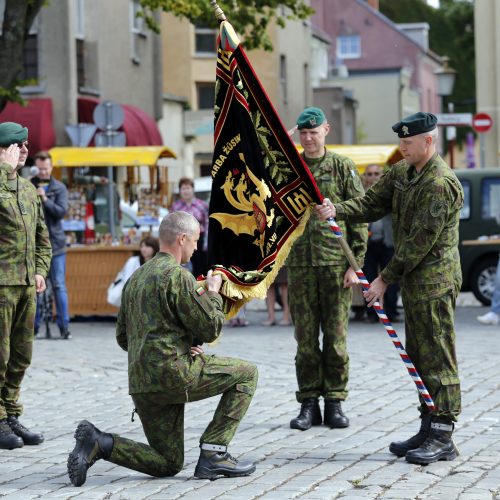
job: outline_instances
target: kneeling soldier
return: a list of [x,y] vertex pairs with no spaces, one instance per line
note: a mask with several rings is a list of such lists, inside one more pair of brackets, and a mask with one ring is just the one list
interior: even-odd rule
[[222,282],[220,275],[207,274],[206,288],[197,283],[193,276],[179,265],[189,261],[197,246],[200,231],[198,223],[194,217],[184,212],[174,212],[165,217],[159,227],[160,252],[134,273],[125,286],[117,326],[117,341],[124,350],[128,351],[129,389],[149,444],[143,444],[112,434],[102,432],[88,421],[81,421],[75,432],[76,444],[68,459],[68,473],[73,485],[80,486],[85,483],[87,471],[99,458],[157,477],[173,476],[182,469],[184,460],[184,406],[186,402],[197,401],[221,394],[223,395],[211,422],[200,439],[201,452],[194,474],[197,478],[213,479],[219,476],[236,477],[249,475],[255,471],[255,465],[248,461],[240,462],[227,453],[227,447],[247,410],[255,390],[258,376],[256,366],[243,360],[205,355],[200,343],[213,341],[219,336],[223,323],[222,299],[218,292]]

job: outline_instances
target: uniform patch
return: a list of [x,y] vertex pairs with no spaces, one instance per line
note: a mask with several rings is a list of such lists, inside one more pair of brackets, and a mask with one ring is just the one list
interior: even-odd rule
[[199,287],[195,290],[195,291],[198,296],[201,296],[205,294],[206,293],[206,289],[202,286],[201,286]]
[[434,217],[438,217],[442,215],[445,210],[445,204],[443,201],[437,200],[433,200],[430,205],[429,210],[431,216]]

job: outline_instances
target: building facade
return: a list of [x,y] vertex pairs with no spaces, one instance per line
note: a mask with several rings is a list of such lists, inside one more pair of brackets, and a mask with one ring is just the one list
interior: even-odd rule
[[161,46],[160,37],[147,30],[141,19],[135,16],[140,6],[136,0],[53,0],[41,9],[32,27],[27,41],[25,55],[25,76],[36,81],[33,85],[22,88],[22,95],[29,102],[26,109],[10,103],[0,115],[1,120],[14,119],[23,122],[30,128],[30,140],[37,149],[47,149],[56,145],[70,145],[71,141],[65,129],[67,125],[75,125],[82,122],[92,122],[92,110],[103,100],[113,100],[125,107],[125,122],[123,127],[127,145],[162,144],[162,139],[156,124],[162,113],[162,72],[157,69],[161,66]]
[[427,39],[428,24],[424,23],[397,25],[379,12],[377,8],[378,2],[359,0],[312,0],[311,5],[316,11],[311,21],[315,28],[326,34],[331,40],[328,53],[329,70],[327,78],[320,81],[319,86],[341,86],[352,93],[352,97],[358,101],[356,142],[367,144],[394,142],[391,125],[406,115],[419,111],[440,112],[440,101],[437,91],[437,82],[434,71],[441,66],[440,58],[429,50]]
[[496,0],[477,0],[474,4],[476,69],[476,81],[477,111],[487,113],[492,117],[493,125],[489,131],[483,134],[484,146],[484,157],[486,166],[500,166],[500,160],[500,41],[500,34],[498,30],[500,23],[500,3]]

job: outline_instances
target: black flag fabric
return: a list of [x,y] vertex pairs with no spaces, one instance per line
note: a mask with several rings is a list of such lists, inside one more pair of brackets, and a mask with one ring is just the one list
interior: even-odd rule
[[214,117],[214,152],[211,174],[213,180],[209,211],[208,257],[209,267],[224,274],[225,278],[221,292],[225,299],[227,317],[234,316],[241,306],[253,298],[264,298],[278,271],[285,261],[294,240],[302,234],[314,203],[321,203],[323,198],[308,168],[304,163],[258,79],[230,23],[222,21],[218,41]]

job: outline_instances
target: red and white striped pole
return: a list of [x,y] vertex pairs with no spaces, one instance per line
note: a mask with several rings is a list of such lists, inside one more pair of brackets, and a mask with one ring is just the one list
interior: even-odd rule
[[[405,365],[419,392],[430,411],[434,411],[436,408],[433,400],[406,351],[404,347],[380,303],[376,301],[373,306],[380,320],[387,332]],[[355,271],[362,285],[363,290],[368,290],[371,285],[357,263],[348,244],[343,237],[342,231],[336,222],[334,218],[327,219],[331,229],[337,238],[342,249],[351,266]]]

